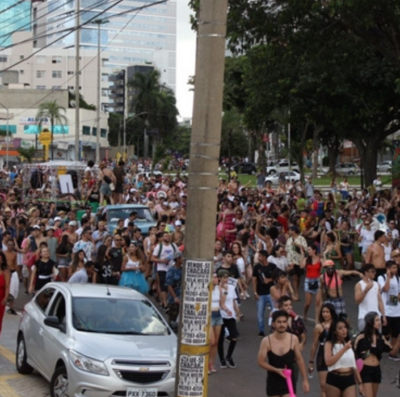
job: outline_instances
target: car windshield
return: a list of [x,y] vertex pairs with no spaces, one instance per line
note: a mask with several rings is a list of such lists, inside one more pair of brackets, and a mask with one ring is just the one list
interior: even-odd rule
[[116,222],[120,219],[126,219],[129,217],[130,213],[134,211],[137,212],[137,218],[135,219],[135,223],[142,222],[155,222],[154,218],[149,208],[117,208],[115,209],[111,209],[107,211],[107,218],[109,222]]
[[79,331],[87,332],[113,334],[136,335],[166,335],[171,333],[158,313],[147,300],[119,299],[108,297],[103,298],[93,297],[77,297],[73,299],[72,319],[74,328]]

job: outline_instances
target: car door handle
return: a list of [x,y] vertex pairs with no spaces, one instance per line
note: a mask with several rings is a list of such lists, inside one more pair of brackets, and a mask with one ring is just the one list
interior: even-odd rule
[[39,333],[42,337],[43,335],[43,330],[41,327],[39,330]]

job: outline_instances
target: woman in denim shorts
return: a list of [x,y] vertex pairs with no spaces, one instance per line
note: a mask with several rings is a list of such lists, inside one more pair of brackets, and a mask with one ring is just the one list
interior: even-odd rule
[[320,286],[319,283],[322,265],[321,260],[317,252],[318,247],[315,243],[307,248],[307,256],[305,257],[304,249],[301,247],[301,252],[302,260],[300,266],[303,270],[305,267],[305,281],[304,286],[305,296],[304,317],[304,321],[307,321],[307,314],[310,306],[312,302],[312,298],[313,294],[316,298],[315,302],[316,312],[315,317],[317,322],[318,317],[317,310],[320,304],[318,291]]
[[219,284],[219,280],[217,274],[213,274],[213,281],[212,300],[211,309],[212,307],[211,318],[210,341],[209,372],[216,372],[215,365],[215,360],[217,353],[217,347],[223,321],[220,310],[221,300],[222,293]]

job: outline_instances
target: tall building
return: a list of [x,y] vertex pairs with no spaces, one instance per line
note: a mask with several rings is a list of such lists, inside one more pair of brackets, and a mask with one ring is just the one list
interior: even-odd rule
[[32,4],[31,0],[0,0],[0,48],[8,46],[12,43],[12,33],[16,31],[31,31],[31,14]]
[[[124,0],[98,17],[109,21],[100,26],[100,34],[101,46],[106,47],[108,57],[107,66],[113,70],[124,69],[128,66],[141,64],[152,63],[160,70],[162,83],[175,90],[176,84],[176,26],[177,0],[170,0],[163,4],[159,4],[145,8],[142,6],[154,4],[157,0]],[[66,29],[73,28],[75,24],[74,13],[76,6],[75,0],[48,0],[47,2],[34,4],[34,17],[38,18],[39,23],[34,28],[34,34],[38,36],[36,44],[39,47],[54,42],[53,47],[71,48],[75,47],[75,32],[63,38]],[[85,24],[89,20],[112,5],[114,1],[88,0],[81,0],[81,24]],[[80,47],[84,49],[97,50],[98,34],[98,24],[88,23],[81,29],[80,40]],[[43,32],[49,36],[40,38]],[[47,21],[44,27],[43,21]]]

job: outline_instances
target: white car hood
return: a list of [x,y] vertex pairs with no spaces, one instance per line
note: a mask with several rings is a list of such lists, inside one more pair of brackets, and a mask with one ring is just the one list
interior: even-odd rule
[[110,358],[121,358],[126,357],[131,359],[138,358],[148,358],[152,359],[157,358],[175,358],[177,347],[177,339],[176,334],[155,336],[149,335],[148,336],[134,335],[96,334],[94,333],[76,332],[80,335],[73,344],[72,349],[81,354],[99,360],[104,361]]

